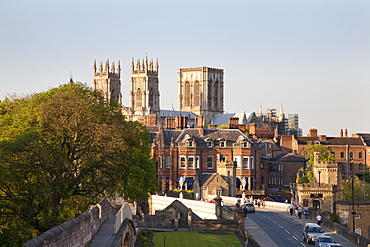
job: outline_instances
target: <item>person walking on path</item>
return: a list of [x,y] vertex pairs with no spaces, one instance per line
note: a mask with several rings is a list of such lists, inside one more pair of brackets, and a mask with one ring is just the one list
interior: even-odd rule
[[306,206],[303,210],[303,213],[305,217],[306,220],[308,216],[308,209]]
[[291,217],[293,214],[294,209],[293,205],[289,205],[289,209]]
[[303,210],[301,206],[299,206],[297,210],[298,212],[298,216],[300,220],[302,217]]
[[322,221],[322,217],[320,214],[316,216],[317,224],[320,225],[321,225]]

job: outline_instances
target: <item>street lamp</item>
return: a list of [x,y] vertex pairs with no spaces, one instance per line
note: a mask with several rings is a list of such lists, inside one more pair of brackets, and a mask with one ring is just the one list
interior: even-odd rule
[[353,222],[353,232],[355,232],[355,217],[356,211],[354,209],[354,173],[353,160],[350,160],[351,164],[352,172],[352,193],[351,197],[352,201],[352,210],[350,211],[352,215],[353,220],[352,224]]

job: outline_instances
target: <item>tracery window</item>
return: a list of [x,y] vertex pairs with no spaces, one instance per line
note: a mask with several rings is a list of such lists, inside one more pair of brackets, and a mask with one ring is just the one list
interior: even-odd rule
[[190,84],[189,82],[185,82],[184,90],[185,106],[186,107],[190,107],[191,105],[191,95]]

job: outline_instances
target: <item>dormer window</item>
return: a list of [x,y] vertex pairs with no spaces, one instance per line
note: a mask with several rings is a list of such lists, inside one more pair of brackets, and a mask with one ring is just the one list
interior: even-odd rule
[[226,141],[220,141],[220,147],[226,147]]
[[248,145],[247,142],[244,142],[243,145],[244,148],[247,148]]
[[205,141],[207,145],[207,147],[212,148],[213,146],[213,140],[211,138],[207,138],[203,141]]

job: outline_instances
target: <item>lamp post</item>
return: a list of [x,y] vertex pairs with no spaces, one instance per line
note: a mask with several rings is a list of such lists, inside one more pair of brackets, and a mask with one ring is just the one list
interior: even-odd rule
[[351,189],[352,189],[351,193],[352,205],[352,210],[350,211],[352,215],[353,227],[353,232],[355,232],[355,217],[356,211],[354,209],[354,173],[353,160],[350,160],[351,164],[352,172],[352,184]]

